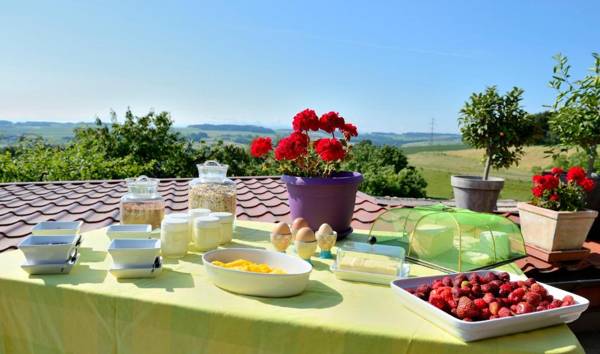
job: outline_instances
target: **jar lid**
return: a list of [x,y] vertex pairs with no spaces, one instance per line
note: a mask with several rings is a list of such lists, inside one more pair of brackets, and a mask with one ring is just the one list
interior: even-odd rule
[[215,160],[210,160],[202,164],[197,164],[200,180],[204,182],[213,182],[220,183],[227,180],[226,174],[227,176],[228,165],[222,164]]
[[172,214],[167,214],[163,220],[169,223],[187,223],[189,219],[189,218],[188,214],[184,213],[170,213]]
[[194,219],[194,225],[199,228],[215,228],[220,227],[219,219],[217,217],[211,216],[201,216]]
[[232,213],[228,212],[214,212],[209,215],[217,218],[221,221],[219,222],[229,222],[233,221],[234,218]]
[[208,215],[212,212],[211,211],[210,209],[202,208],[198,208],[194,209],[191,209],[188,211],[188,215],[193,218],[203,216],[210,216]]
[[156,193],[158,186],[159,179],[150,178],[144,175],[134,178],[127,178],[126,181],[129,192],[134,194],[145,195],[152,194]]

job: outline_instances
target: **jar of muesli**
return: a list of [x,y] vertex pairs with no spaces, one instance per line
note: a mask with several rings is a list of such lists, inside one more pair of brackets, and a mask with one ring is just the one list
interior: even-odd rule
[[198,164],[199,177],[190,181],[188,198],[189,210],[200,208],[208,209],[214,212],[229,212],[235,215],[236,203],[236,187],[234,182],[230,179],[226,177],[228,165],[218,163],[217,161],[211,160],[202,164]]
[[165,208],[165,202],[158,190],[158,179],[154,179],[143,176],[136,178],[130,178],[126,179],[128,190],[126,194],[122,196],[120,203],[120,214],[121,224],[151,224],[153,229],[160,227],[162,221],[164,216]]

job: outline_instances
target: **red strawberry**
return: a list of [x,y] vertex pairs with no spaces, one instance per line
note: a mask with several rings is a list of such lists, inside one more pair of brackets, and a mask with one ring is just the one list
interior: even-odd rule
[[479,310],[472,300],[465,296],[462,296],[459,300],[457,307],[457,316],[462,319],[467,318],[476,318],[479,314]]
[[488,308],[488,304],[482,299],[480,298],[476,298],[478,299],[473,300],[473,302],[477,308],[482,309],[486,309]]
[[547,295],[547,291],[543,286],[538,283],[531,284],[530,291],[540,294],[543,298],[544,297]]
[[537,282],[536,281],[536,280],[532,278],[528,278],[525,282],[525,284],[529,287],[533,286],[531,285]]
[[442,310],[444,310],[446,307],[446,303],[441,296],[437,295],[433,295],[433,296],[430,295],[429,299],[429,303]]
[[474,284],[471,289],[472,294],[476,297],[478,297],[482,296],[482,292],[481,287],[479,284]]
[[516,313],[517,309],[517,304],[512,304],[510,307],[511,312]]
[[495,319],[500,318],[496,315],[491,315],[489,319],[492,320],[490,319]]
[[547,307],[548,309],[552,309],[561,307],[562,303],[562,301],[555,299],[557,300],[553,300]]
[[539,305],[542,299],[541,295],[537,293],[533,292],[527,292],[523,298],[524,302],[525,301],[531,305],[535,307]]
[[488,272],[484,277],[484,281],[487,283],[491,282],[498,279],[498,276],[493,272]]
[[438,279],[433,282],[432,287],[434,289],[436,289],[440,287],[444,286],[444,285],[440,279]]
[[510,280],[510,276],[507,272],[503,272],[499,274],[498,273],[498,277],[500,280],[505,282]]
[[512,288],[510,284],[502,284],[499,289],[499,294],[502,296],[507,296],[512,292]]
[[489,319],[491,315],[491,314],[488,308],[483,308],[485,309],[481,309],[480,318],[484,320]]
[[563,300],[561,306],[567,306],[575,304],[574,298],[570,295],[568,295],[563,298]]
[[534,307],[530,304],[526,302],[522,302],[517,305],[515,313],[519,314],[523,314],[527,313],[534,312]]
[[444,276],[442,279],[442,283],[446,286],[452,287],[453,283],[452,279],[448,276]]
[[505,307],[502,307],[498,312],[498,317],[503,318],[503,317],[507,317],[511,316],[511,312],[509,308]]
[[481,282],[481,277],[476,273],[472,273],[469,277],[469,282],[473,285],[478,284],[478,286]]
[[547,309],[547,306],[539,305],[536,307],[536,311],[543,311]]
[[484,294],[483,299],[487,304],[489,304],[494,301],[495,301],[495,298],[493,294],[488,292]]

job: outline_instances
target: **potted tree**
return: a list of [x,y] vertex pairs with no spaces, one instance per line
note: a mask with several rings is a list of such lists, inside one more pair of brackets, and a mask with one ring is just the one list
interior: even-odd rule
[[584,169],[578,166],[570,168],[566,174],[566,179],[562,179],[563,170],[559,168],[553,168],[550,174],[533,176],[532,199],[530,203],[518,203],[521,229],[525,242],[549,252],[560,250],[580,249],[598,213],[596,210],[585,209],[587,192],[595,189],[595,182],[587,177]]
[[[557,62],[554,68],[553,78],[549,83],[557,92],[557,96],[553,105],[554,115],[550,121],[551,131],[558,137],[562,147],[561,151],[568,151],[568,148],[574,146],[585,153],[588,176],[600,183],[600,179],[596,173],[596,162],[598,158],[598,147],[600,140],[600,54],[593,53],[594,61],[594,66],[590,69],[590,73],[579,80],[572,80],[569,71],[568,58],[558,53],[554,58]],[[600,188],[596,188],[588,194],[589,208],[600,211]],[[600,238],[600,223],[596,220],[589,235],[593,238]]]
[[340,164],[351,157],[350,139],[358,135],[356,126],[347,122],[336,112],[325,113],[319,118],[313,109],[306,109],[293,117],[293,131],[290,135],[279,140],[277,146],[273,148],[271,139],[267,137],[260,137],[253,140],[250,151],[253,157],[272,159],[278,166],[287,188],[292,218],[302,217],[306,219],[312,229],[317,229],[322,223],[329,223],[336,232],[339,238],[343,238],[353,231],[350,225],[353,214],[357,189],[363,178],[359,172],[340,171]]
[[498,196],[504,184],[504,179],[489,176],[491,169],[507,168],[519,161],[523,154],[523,147],[528,141],[532,135],[531,123],[528,114],[521,106],[523,90],[516,87],[501,97],[494,85],[481,93],[473,93],[460,111],[459,122],[463,142],[474,148],[483,150],[485,167],[482,176],[450,176],[456,204],[459,207],[481,212],[492,212],[496,207]]

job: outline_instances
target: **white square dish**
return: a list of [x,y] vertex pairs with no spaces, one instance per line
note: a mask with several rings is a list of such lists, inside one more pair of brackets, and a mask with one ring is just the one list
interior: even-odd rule
[[114,239],[110,244],[108,251],[112,258],[115,268],[138,266],[151,266],[155,260],[155,258],[159,256],[161,244],[160,240],[148,239]]
[[79,234],[82,225],[81,221],[66,222],[64,221],[46,221],[37,224],[32,230],[30,234],[37,236],[43,236],[66,235]]
[[76,247],[76,244],[79,239],[78,235],[41,236],[35,236],[31,235],[24,239],[17,247],[24,253],[27,263],[31,265],[36,264],[60,263],[65,263]]
[[147,239],[151,238],[152,228],[150,224],[113,224],[108,227],[107,231],[107,235],[111,240],[116,239]]
[[157,257],[152,265],[139,266],[131,267],[114,267],[109,270],[110,272],[115,278],[120,279],[148,278],[153,278],[159,275],[162,271],[162,257]]
[[80,257],[80,253],[76,250],[75,250],[70,258],[65,262],[61,263],[39,264],[30,264],[26,263],[21,265],[21,268],[28,273],[32,275],[55,274],[69,274],[74,265],[76,265]]
[[[575,321],[589,306],[589,301],[583,297],[543,283],[538,283],[545,287],[550,295],[561,299],[567,295],[571,295],[575,301],[574,305],[502,318],[471,322],[461,320],[441,310],[407,291],[406,289],[414,289],[422,284],[431,284],[434,280],[443,278],[445,275],[402,279],[392,281],[391,286],[393,291],[397,293],[403,305],[420,316],[459,338],[467,342],[472,341],[522,332]],[[526,280],[525,276],[510,274],[510,281]],[[490,272],[490,270],[460,273],[467,275],[474,273],[482,275]],[[446,274],[453,277],[458,273]]]

